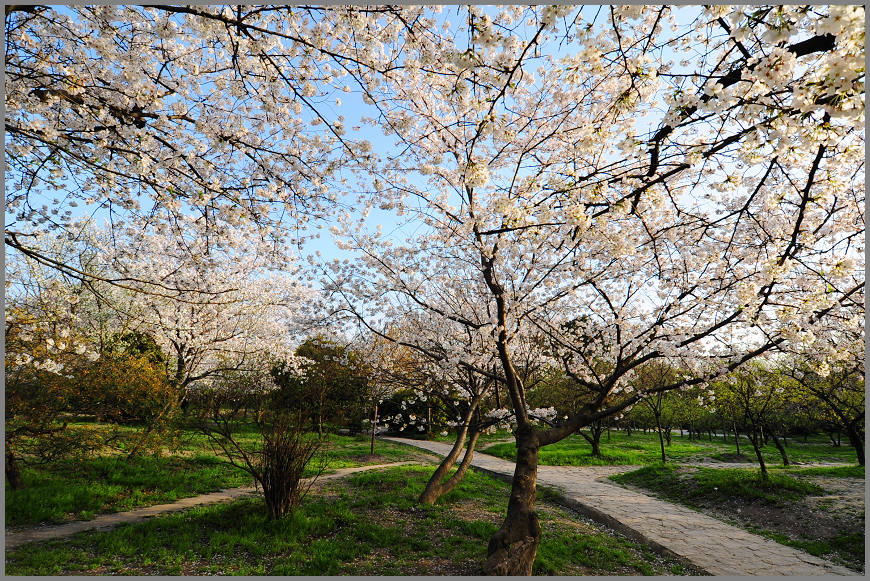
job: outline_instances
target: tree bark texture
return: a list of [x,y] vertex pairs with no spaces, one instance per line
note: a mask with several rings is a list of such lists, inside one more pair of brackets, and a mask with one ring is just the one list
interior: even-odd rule
[[488,548],[488,557],[483,567],[486,575],[531,575],[534,561],[541,536],[541,527],[534,511],[538,457],[538,444],[531,427],[517,432],[517,458],[506,518],[500,528],[490,540]]
[[865,458],[864,439],[855,426],[849,426],[847,430],[847,436],[857,455],[858,465],[865,466]]

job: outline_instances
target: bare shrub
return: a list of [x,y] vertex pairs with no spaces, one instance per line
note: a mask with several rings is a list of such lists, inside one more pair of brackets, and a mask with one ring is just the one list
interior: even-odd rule
[[[291,512],[302,500],[325,467],[325,461],[316,459],[316,454],[325,440],[304,432],[303,411],[281,407],[279,394],[268,373],[236,373],[217,381],[210,389],[198,391],[199,428],[211,441],[216,453],[225,457],[229,462],[250,474],[262,489],[268,513],[271,518],[278,519]],[[309,478],[302,478],[309,466],[313,469]]]

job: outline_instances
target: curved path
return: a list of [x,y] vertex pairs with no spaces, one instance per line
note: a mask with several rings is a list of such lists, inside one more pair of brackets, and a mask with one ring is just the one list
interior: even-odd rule
[[[102,514],[91,520],[84,521],[80,520],[58,525],[39,526],[11,532],[7,531],[5,535],[5,547],[7,551],[28,543],[68,537],[81,532],[91,530],[105,531],[110,530],[122,524],[141,522],[150,517],[198,506],[230,501],[256,494],[257,488],[250,486],[246,486],[221,490],[222,491],[182,499],[172,503],[155,505],[121,512]],[[409,464],[417,464],[418,462],[408,461],[386,464],[370,465],[339,469],[319,477],[316,482],[342,477],[357,472],[374,469]]]
[[[682,506],[672,504],[620,486],[606,480],[609,475],[638,468],[634,466],[580,467],[538,466],[538,483],[558,490],[565,505],[634,539],[648,544],[660,551],[680,558],[713,575],[781,576],[804,575],[859,575],[858,573],[728,524]],[[511,480],[515,463],[476,451],[471,466],[502,479]],[[386,437],[382,439],[421,448],[445,456],[453,446],[445,443],[401,438]]]

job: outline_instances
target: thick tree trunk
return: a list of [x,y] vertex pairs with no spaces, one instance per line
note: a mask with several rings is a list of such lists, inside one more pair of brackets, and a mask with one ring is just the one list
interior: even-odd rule
[[17,460],[7,441],[5,460],[5,465],[6,475],[11,489],[16,490],[22,489],[24,485],[19,465]]
[[[452,491],[462,480],[471,464],[473,457],[475,446],[480,435],[480,431],[473,431],[470,436],[463,459],[456,471],[450,478],[443,482],[441,481],[453,465],[458,455],[453,456],[451,462],[447,463],[447,458],[444,460],[430,479],[419,500],[421,504],[433,504],[442,496]],[[458,440],[460,444],[461,451],[462,440]]]
[[516,464],[506,518],[501,527],[489,541],[488,557],[484,565],[484,572],[488,575],[531,575],[534,561],[541,536],[541,527],[534,511],[538,457],[538,443],[531,426],[517,431],[517,455]]
[[774,444],[780,453],[784,466],[789,466],[790,462],[785,449],[782,443],[778,437],[772,431],[768,430],[768,432],[774,443]]
[[857,455],[858,465],[865,466],[865,460],[864,439],[855,427],[849,426],[847,429],[847,436],[852,446],[855,450]]

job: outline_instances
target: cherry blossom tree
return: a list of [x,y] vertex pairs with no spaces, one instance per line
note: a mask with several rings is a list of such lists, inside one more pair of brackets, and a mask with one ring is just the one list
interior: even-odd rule
[[[26,244],[30,233],[55,228],[75,237],[91,212],[109,215],[113,232],[135,241],[139,232],[210,249],[210,240],[242,232],[259,254],[301,238],[300,224],[355,201],[333,226],[339,244],[356,259],[329,265],[329,284],[371,328],[408,306],[485,338],[500,367],[496,375],[467,353],[436,354],[442,364],[496,376],[506,389],[516,427],[517,461],[506,520],[490,542],[487,573],[530,574],[542,531],[534,511],[538,450],[601,418],[620,414],[650,394],[700,385],[774,350],[809,348],[830,318],[853,322],[863,314],[864,8],[859,6],[657,7],[632,6],[456,7],[444,14],[424,7],[376,8],[166,7],[7,8],[7,209],[14,215],[5,234],[6,246],[74,276],[88,278],[67,264],[54,262]],[[593,394],[584,407],[566,418],[531,413],[520,362],[526,337],[534,337],[579,389]],[[129,252],[105,280],[202,305],[214,288],[197,279],[197,299],[168,272],[158,272]],[[389,138],[378,150],[345,134],[347,121],[330,109],[345,85],[360,92],[369,122]],[[663,358],[688,373],[676,381],[639,392],[631,386],[637,367]],[[160,312],[155,300],[142,303],[142,313]],[[180,306],[167,316],[181,321],[189,314]],[[216,329],[206,332],[212,345],[225,335]],[[385,233],[369,227],[374,221],[391,224]],[[467,288],[463,297],[441,290]]]
[[[76,238],[95,218],[109,219],[114,232],[124,235],[156,224],[185,236],[188,216],[204,220],[202,228],[217,232],[254,225],[265,240],[306,239],[306,225],[323,217],[336,203],[343,170],[365,167],[371,159],[370,144],[347,131],[340,101],[354,85],[346,70],[350,62],[374,72],[390,65],[393,56],[383,51],[385,40],[415,20],[413,8],[221,6],[50,6],[10,5],[5,7],[6,245],[82,279],[94,276],[41,254],[29,238],[34,232],[57,231]],[[151,283],[134,271],[132,278]]]
[[[594,420],[619,413],[651,394],[701,384],[767,352],[810,341],[825,318],[863,312],[863,7],[714,7],[677,16],[670,7],[557,7],[460,8],[461,31],[414,28],[401,37],[403,66],[380,74],[365,93],[379,112],[374,122],[395,139],[395,149],[370,184],[375,207],[407,219],[391,237],[368,229],[349,213],[336,228],[346,248],[358,250],[362,259],[332,276],[359,302],[400,294],[423,309],[490,335],[517,422],[517,460],[506,520],[490,542],[487,573],[529,574],[541,535],[534,509],[538,448],[562,439]],[[582,410],[543,429],[534,426],[512,349],[515,338],[533,332],[545,336],[549,349],[578,387],[597,393]],[[487,308],[471,320],[458,305],[442,306],[439,290],[452,279],[484,286]],[[689,372],[677,380],[639,393],[630,386],[636,367],[660,359]]]
[[811,409],[812,416],[825,418],[839,430],[844,431],[856,452],[859,465],[865,465],[865,405],[866,397],[864,377],[865,361],[865,335],[862,321],[831,318],[826,320],[827,328],[813,343],[812,348],[791,354],[784,364],[784,374],[790,377],[794,384],[790,389],[800,404]]
[[[273,257],[245,246],[244,241],[227,234],[221,238],[199,236],[189,239],[161,233],[142,231],[120,243],[107,235],[102,240],[104,252],[110,254],[119,278],[132,278],[132,273],[140,273],[145,281],[159,281],[159,286],[174,289],[170,296],[153,290],[154,284],[130,282],[133,291],[110,289],[116,293],[118,309],[129,321],[129,326],[149,332],[172,360],[172,380],[182,398],[189,387],[202,380],[226,371],[243,369],[250,360],[256,366],[264,355],[289,360],[306,317],[306,306],[313,293],[293,270],[275,270]],[[282,253],[281,263],[286,267],[286,259]]]

